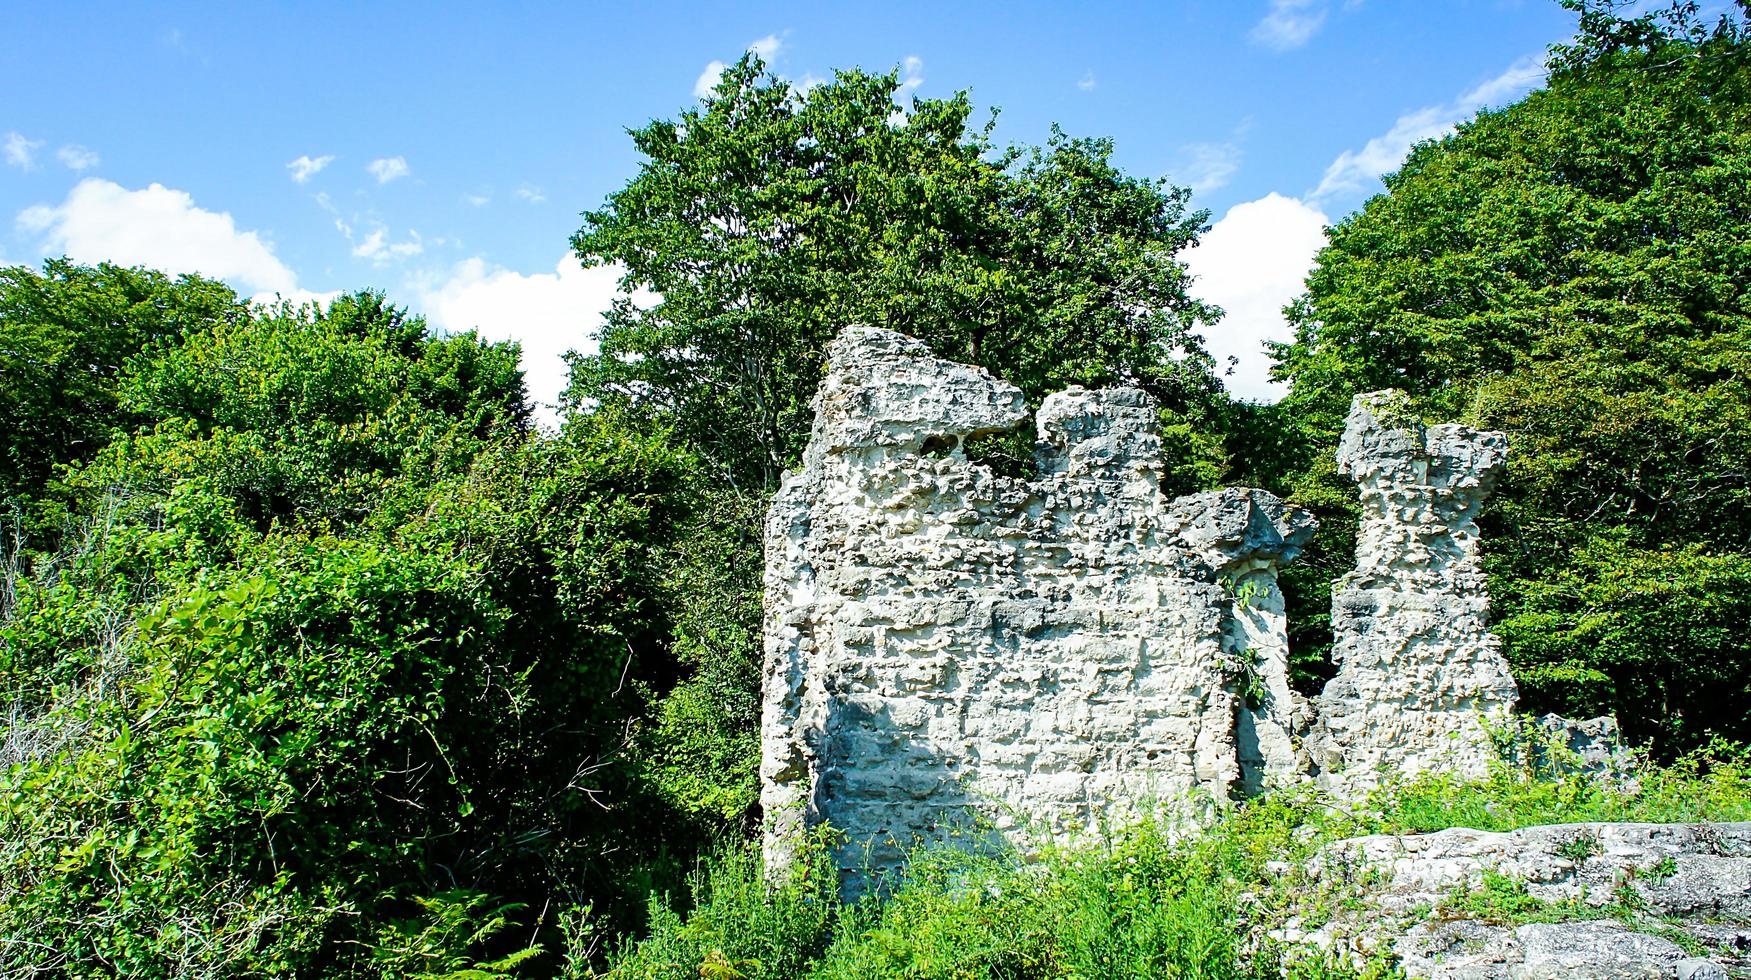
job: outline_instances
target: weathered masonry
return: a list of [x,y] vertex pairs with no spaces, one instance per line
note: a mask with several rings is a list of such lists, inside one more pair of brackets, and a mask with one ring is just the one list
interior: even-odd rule
[[1483,777],[1493,757],[1486,720],[1511,709],[1519,694],[1496,638],[1487,631],[1488,601],[1479,557],[1476,518],[1507,455],[1506,439],[1501,432],[1479,432],[1459,425],[1421,426],[1409,412],[1408,399],[1398,392],[1376,392],[1356,397],[1338,451],[1338,470],[1358,483],[1362,508],[1355,569],[1338,582],[1333,598],[1334,658],[1340,669],[1318,698],[1318,721],[1309,741],[1314,769],[1331,789],[1352,793],[1373,788],[1384,770],[1410,776],[1429,769],[1450,771],[1467,778]]
[[768,514],[762,786],[769,861],[782,865],[803,828],[826,821],[845,833],[838,864],[850,876],[895,867],[909,848],[966,834],[1003,840],[1019,829],[1062,838],[1161,804],[1182,812],[1316,774],[1341,789],[1365,785],[1375,769],[1474,763],[1488,750],[1477,718],[1511,708],[1515,688],[1488,632],[1472,520],[1504,451],[1503,437],[1450,426],[1429,430],[1362,400],[1345,437],[1345,466],[1364,486],[1363,568],[1345,580],[1337,600],[1340,672],[1315,711],[1289,688],[1283,602],[1276,576],[1313,534],[1312,519],[1262,490],[1230,489],[1169,500],[1162,492],[1156,406],[1137,389],[1069,390],[1048,397],[1037,414],[1037,474],[1026,480],[1004,477],[965,458],[963,440],[1025,425],[1023,393],[980,369],[934,358],[920,342],[889,331],[853,326],[833,343],[802,468],[788,475]]

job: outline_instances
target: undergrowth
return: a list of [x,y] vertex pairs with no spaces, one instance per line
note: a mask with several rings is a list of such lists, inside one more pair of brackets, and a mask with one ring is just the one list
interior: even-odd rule
[[[1322,899],[1287,871],[1332,840],[1372,833],[1421,833],[1459,826],[1490,830],[1584,821],[1698,822],[1751,819],[1751,761],[1743,751],[1718,744],[1666,768],[1643,768],[1630,783],[1544,774],[1503,766],[1481,783],[1436,775],[1390,784],[1359,804],[1341,805],[1308,788],[1284,789],[1236,806],[1197,836],[1174,834],[1167,820],[1143,819],[1123,831],[1071,845],[1044,844],[1028,860],[925,850],[914,855],[906,882],[886,898],[840,903],[827,838],[816,838],[790,872],[769,880],[753,844],[728,845],[696,871],[686,897],[652,896],[649,935],[619,944],[602,975],[574,960],[566,976],[645,980],[845,980],[902,977],[924,980],[1090,980],[1116,978],[1382,977],[1394,973],[1388,961],[1347,962],[1299,953],[1288,961],[1269,934],[1290,908],[1304,916]],[[1505,880],[1487,893],[1455,897],[1454,902],[1515,918],[1564,917],[1564,910],[1542,907]]]

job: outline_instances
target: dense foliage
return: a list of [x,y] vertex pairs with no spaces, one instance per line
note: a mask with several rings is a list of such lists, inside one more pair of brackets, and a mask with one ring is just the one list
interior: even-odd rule
[[1751,36],[1733,19],[1702,25],[1688,5],[1626,21],[1588,4],[1578,40],[1553,53],[1549,85],[1513,106],[1481,114],[1448,138],[1418,146],[1381,195],[1335,226],[1293,315],[1297,338],[1276,352],[1292,394],[1267,412],[1300,440],[1279,456],[1300,499],[1345,522],[1329,456],[1353,392],[1405,387],[1430,418],[1456,418],[1509,431],[1510,469],[1485,523],[1495,612],[1529,707],[1581,715],[1615,710],[1633,736],[1675,751],[1717,732],[1751,737],[1751,649],[1740,629],[1751,607],[1751,284]]
[[941,355],[986,366],[1038,399],[1071,384],[1134,383],[1151,390],[1178,419],[1204,419],[1216,404],[1217,380],[1194,329],[1216,312],[1188,296],[1186,269],[1175,257],[1194,241],[1208,215],[1185,210],[1189,191],[1125,175],[1111,164],[1112,143],[1055,134],[1044,148],[998,150],[969,121],[973,110],[965,95],[896,107],[899,78],[852,71],[802,91],[774,75],[752,53],[725,71],[713,95],[675,121],[658,120],[631,134],[645,160],[638,175],[586,219],[573,244],[585,261],[622,263],[627,291],[649,290],[650,303],[629,294],[606,319],[599,354],[575,361],[571,397],[625,406],[672,429],[735,486],[768,490],[801,453],[826,344],[844,324],[861,323],[895,328],[926,341]]
[[56,464],[85,458],[103,447],[118,421],[117,377],[126,361],[154,343],[192,326],[243,319],[244,304],[224,285],[190,276],[173,282],[159,272],[103,265],[91,270],[58,260],[47,262],[41,274],[20,265],[0,270],[0,387],[0,499],[39,489]]
[[[325,308],[244,310],[222,286],[52,263],[53,278],[11,273],[52,307],[118,280],[146,283],[137,304],[159,311],[190,289],[223,300],[101,372],[118,424],[101,450],[70,454],[46,481],[24,472],[5,536],[0,621],[0,925],[0,973],[93,976],[433,975],[479,965],[493,976],[562,943],[563,910],[595,900],[621,928],[670,848],[685,852],[725,819],[721,801],[669,789],[668,773],[695,761],[685,750],[651,744],[673,710],[665,700],[697,642],[690,584],[715,574],[707,534],[694,534],[697,466],[657,434],[630,432],[607,414],[578,420],[559,438],[531,434],[516,349],[464,335],[441,337],[371,293],[341,298]],[[630,812],[665,815],[655,826],[629,826]]]

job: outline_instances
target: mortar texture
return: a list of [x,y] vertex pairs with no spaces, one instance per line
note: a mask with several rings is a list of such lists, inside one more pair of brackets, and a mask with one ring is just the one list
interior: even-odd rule
[[1496,757],[1488,727],[1506,722],[1519,695],[1497,638],[1487,630],[1488,602],[1476,519],[1507,456],[1506,436],[1458,425],[1425,426],[1410,413],[1408,399],[1399,391],[1356,395],[1337,454],[1337,469],[1358,484],[1361,508],[1356,568],[1336,585],[1333,599],[1334,659],[1340,669],[1316,701],[1317,722],[1308,742],[1317,779],[1339,795],[1356,795],[1372,788],[1388,776],[1413,777],[1427,771],[1445,771],[1466,778],[1483,778]]
[[803,467],[787,476],[768,514],[762,784],[769,863],[784,865],[807,827],[827,822],[843,834],[834,856],[849,891],[901,865],[908,850],[920,843],[1002,848],[1024,839],[1069,838],[1158,804],[1188,814],[1305,771],[1295,746],[1307,723],[1305,707],[1289,688],[1282,598],[1276,573],[1312,536],[1313,520],[1262,490],[1232,489],[1169,500],[1162,492],[1157,408],[1141,390],[1070,390],[1047,397],[1036,416],[1038,473],[1028,480],[1006,478],[965,458],[964,440],[1025,425],[1028,411],[1021,391],[977,368],[937,359],[919,342],[889,331],[853,326],[833,343]]

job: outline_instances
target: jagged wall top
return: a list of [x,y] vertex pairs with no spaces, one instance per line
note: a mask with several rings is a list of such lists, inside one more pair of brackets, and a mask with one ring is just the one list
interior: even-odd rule
[[891,331],[863,326],[846,327],[826,351],[830,367],[814,400],[815,419],[805,469],[822,454],[877,447],[917,453],[932,439],[954,439],[1014,429],[1027,419],[1027,404],[1020,388],[995,378],[981,368],[936,359],[922,342]]
[[[830,345],[811,446],[774,499],[767,526],[766,658],[762,773],[770,859],[782,863],[801,826],[826,821],[845,832],[841,866],[893,867],[914,843],[946,840],[986,821],[996,834],[1024,825],[1050,833],[1075,832],[1147,802],[1223,798],[1293,774],[1298,766],[1293,738],[1299,704],[1289,686],[1276,567],[1306,544],[1313,522],[1264,491],[1233,489],[1169,501],[1162,492],[1158,408],[1141,390],[1072,388],[1046,398],[1037,415],[1036,472],[1028,479],[1007,478],[965,458],[963,439],[1025,424],[1023,393],[977,368],[936,358],[922,343],[884,330],[853,326]],[[1242,688],[1270,693],[1251,705]]]
[[1507,455],[1507,440],[1504,432],[1482,431],[1461,424],[1444,424],[1426,427],[1413,412],[1407,394],[1391,389],[1355,395],[1337,453],[1337,470],[1357,482],[1363,492],[1383,492],[1392,487],[1416,487],[1447,491],[1481,500],[1492,492],[1498,475]]

